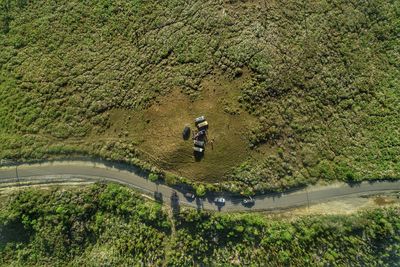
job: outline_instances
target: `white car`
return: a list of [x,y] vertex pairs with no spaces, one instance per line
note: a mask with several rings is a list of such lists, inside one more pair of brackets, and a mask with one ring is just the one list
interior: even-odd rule
[[197,124],[202,122],[205,121],[205,116],[202,116],[198,117],[195,119],[195,123]]
[[214,199],[215,204],[216,203],[223,204],[225,203],[225,199],[222,197],[218,197]]
[[189,192],[188,191],[185,195],[186,198],[191,199],[195,199],[196,195],[195,197],[195,194]]
[[204,150],[203,148],[197,147],[193,147],[193,149],[194,151],[202,153]]

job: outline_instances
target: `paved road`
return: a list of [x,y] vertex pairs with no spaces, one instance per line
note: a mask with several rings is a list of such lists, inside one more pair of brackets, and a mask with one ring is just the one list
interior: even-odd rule
[[[41,164],[23,165],[11,167],[4,167],[0,168],[0,187],[5,187],[17,182],[21,184],[28,183],[45,183],[82,182],[86,183],[92,181],[112,181],[128,185],[153,196],[156,191],[166,203],[171,204],[171,196],[174,189],[162,184],[157,184],[148,180],[135,169],[131,167],[127,167],[123,165],[112,165],[97,162],[77,161],[58,161]],[[369,195],[383,192],[394,191],[400,191],[400,180],[395,182],[385,181],[371,183],[365,182],[352,186],[343,183],[339,183],[328,186],[312,186],[302,190],[280,194],[267,194],[255,197],[255,204],[251,207],[246,207],[241,204],[241,198],[230,196],[227,194],[222,195],[226,198],[226,203],[223,207],[219,207],[212,201],[215,195],[209,195],[207,198],[190,201],[184,197],[184,191],[177,190],[178,198],[178,203],[209,210],[234,211],[259,210],[273,210],[286,209],[301,206],[329,201],[334,199],[360,195]]]

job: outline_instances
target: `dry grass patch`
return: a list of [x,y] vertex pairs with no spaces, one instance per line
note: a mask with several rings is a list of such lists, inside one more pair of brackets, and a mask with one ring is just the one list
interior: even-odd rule
[[[128,138],[138,141],[138,148],[145,153],[145,157],[161,168],[183,176],[202,181],[221,181],[221,177],[229,170],[240,163],[253,153],[248,147],[245,136],[255,119],[240,108],[236,98],[240,95],[239,85],[249,76],[245,73],[242,77],[233,80],[219,75],[203,81],[199,95],[195,101],[178,89],[172,90],[169,94],[159,97],[152,106],[142,111],[114,110],[110,113],[111,126],[106,135],[117,135],[122,132],[128,134]],[[191,140],[183,140],[182,131],[185,125],[190,125],[192,132],[195,128],[193,123],[194,118],[201,115],[205,115],[210,125],[208,136],[209,140],[214,139],[214,145],[207,144],[204,159],[196,160],[193,153]]]

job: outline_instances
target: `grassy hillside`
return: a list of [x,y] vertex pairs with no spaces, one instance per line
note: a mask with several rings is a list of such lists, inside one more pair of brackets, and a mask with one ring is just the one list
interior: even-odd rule
[[[132,162],[157,172],[163,171],[188,178],[192,181],[221,182],[225,188],[235,191],[275,190],[325,180],[357,180],[383,178],[398,178],[400,174],[400,113],[400,54],[400,2],[395,0],[349,1],[310,1],[302,2],[289,0],[267,1],[244,0],[208,1],[144,1],[136,0],[52,1],[0,0],[0,158],[30,159],[63,154],[85,153]],[[192,124],[193,118],[205,114],[210,122],[210,137],[215,140],[213,149],[209,145],[203,161],[195,161],[190,142],[181,140],[181,132],[185,124]]]
[[268,218],[258,214],[214,214],[181,208],[181,212],[172,217],[165,208],[156,203],[144,200],[131,190],[117,185],[94,185],[73,190],[57,189],[32,189],[16,192],[11,195],[2,195],[0,205],[0,265],[5,266],[135,266],[139,265],[152,266],[191,266],[201,264],[208,266],[328,266],[398,266],[400,261],[400,210],[396,208],[378,209],[349,216],[325,216],[301,217],[293,220]]

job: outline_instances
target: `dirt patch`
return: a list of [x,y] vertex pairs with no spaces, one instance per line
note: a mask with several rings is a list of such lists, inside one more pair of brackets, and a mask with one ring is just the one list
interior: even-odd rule
[[[212,79],[204,80],[201,87],[202,89],[197,99],[193,100],[178,89],[174,89],[168,95],[159,97],[153,105],[144,111],[113,110],[110,115],[111,126],[107,134],[112,135],[122,132],[137,143],[137,147],[147,155],[149,160],[163,169],[192,179],[211,182],[216,181],[221,181],[221,177],[229,170],[243,161],[253,153],[249,148],[245,135],[256,119],[240,108],[237,98],[240,94],[240,86],[245,80],[248,75],[245,71],[241,77],[233,80],[216,74]],[[214,139],[213,145],[206,145],[206,151],[202,160],[196,160],[193,153],[192,140],[183,140],[182,132],[185,125],[189,125],[192,131],[195,130],[194,119],[201,115],[205,115],[209,123],[208,140]]]
[[67,189],[78,188],[85,186],[87,186],[93,184],[93,182],[67,182],[69,183],[63,182],[65,183],[60,183],[38,184],[25,184],[27,185],[21,184],[23,185],[19,184],[10,185],[9,187],[4,187],[0,188],[0,202],[3,203],[2,199],[3,200],[8,197],[8,195],[15,193],[22,190],[26,190],[28,188],[39,188],[42,190],[50,190],[53,188],[63,188]]
[[384,206],[390,204],[392,204],[396,202],[396,199],[385,197],[379,196],[375,198],[374,199],[374,203],[379,206]]
[[299,216],[308,215],[347,215],[355,213],[364,210],[378,208],[384,206],[393,206],[400,207],[400,193],[391,193],[389,194],[379,195],[367,197],[354,197],[341,199],[313,205],[306,207],[279,212],[273,216],[292,217],[294,218]]

